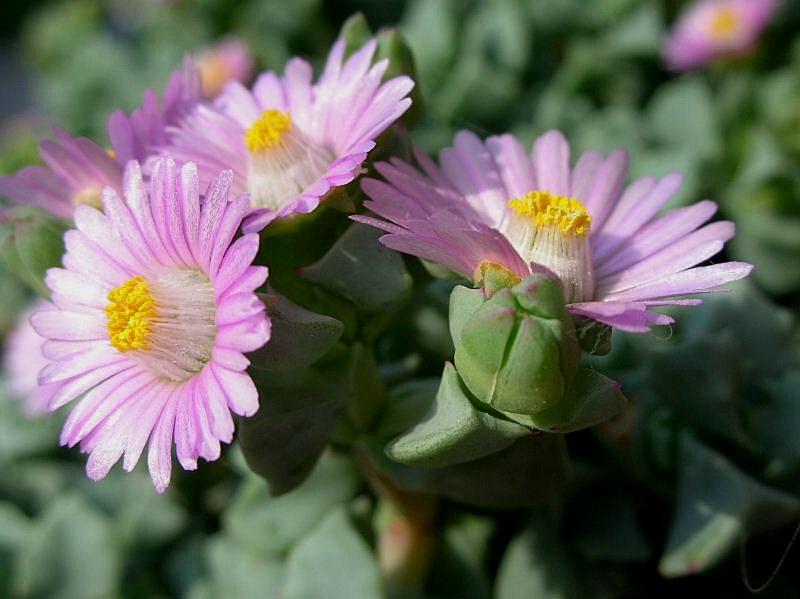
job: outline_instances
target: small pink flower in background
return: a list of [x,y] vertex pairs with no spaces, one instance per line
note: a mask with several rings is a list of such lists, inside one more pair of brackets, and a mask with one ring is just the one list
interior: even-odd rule
[[659,180],[647,176],[624,187],[628,166],[628,153],[618,150],[606,157],[592,149],[581,155],[574,167],[570,166],[570,148],[562,133],[553,130],[536,139],[531,157],[511,134],[481,140],[474,134],[464,130],[456,135],[454,146],[441,151],[439,167],[419,150],[416,155],[424,173],[398,159],[375,165],[386,180],[365,179],[361,186],[370,199],[364,206],[386,220],[360,216],[353,218],[389,232],[380,240],[390,248],[439,263],[468,278],[479,280],[482,264],[495,263],[522,277],[542,269],[560,278],[570,312],[631,332],[645,332],[652,326],[672,323],[670,316],[650,311],[651,307],[667,305],[698,305],[700,300],[675,298],[691,294],[710,292],[722,284],[745,277],[753,268],[747,263],[727,262],[706,266],[695,266],[717,254],[734,234],[734,223],[723,221],[704,225],[716,212],[716,203],[706,200],[659,217],[658,212],[679,189],[682,177],[674,173]]
[[717,58],[737,56],[747,53],[755,44],[763,30],[771,19],[778,5],[778,0],[700,0],[688,8],[681,16],[667,39],[664,49],[664,57],[670,69],[678,71],[687,70],[702,66]]
[[249,364],[244,354],[260,348],[270,337],[270,323],[263,304],[253,292],[266,281],[267,268],[251,265],[260,244],[258,235],[235,236],[250,205],[246,196],[230,197],[231,172],[224,172],[213,179],[204,196],[200,195],[196,165],[188,164],[178,169],[173,161],[165,158],[156,162],[148,191],[135,161],[126,168],[124,200],[108,187],[103,194],[103,211],[80,205],[74,215],[76,229],[65,233],[64,268],[49,269],[46,279],[56,309],[34,313],[30,322],[44,339],[43,353],[51,362],[40,371],[39,384],[58,386],[48,401],[50,411],[81,397],[67,419],[60,441],[88,453],[87,473],[94,481],[103,478],[121,457],[125,471],[133,469],[147,444],[149,469],[156,489],[161,493],[170,482],[173,442],[182,467],[195,470],[198,458],[214,460],[220,456],[220,442],[230,443],[235,428],[230,412],[247,416],[258,410],[258,393],[246,370]]
[[101,192],[107,186],[121,192],[124,168],[129,160],[145,160],[151,153],[156,144],[164,144],[164,129],[183,115],[186,110],[200,100],[199,78],[192,63],[187,60],[182,69],[172,74],[162,103],[153,89],[145,93],[142,106],[129,116],[120,110],[112,114],[109,120],[109,136],[112,149],[106,150],[88,138],[76,138],[61,128],[54,127],[55,140],[43,140],[40,144],[40,154],[46,166],[33,166],[24,168],[14,175],[0,177],[0,194],[19,204],[31,204],[43,208],[59,218],[71,219],[76,206],[87,205],[100,208],[102,204]]
[[119,190],[122,182],[122,166],[110,153],[87,138],[75,138],[59,127],[54,127],[55,140],[41,140],[39,153],[47,166],[32,166],[24,168],[14,175],[0,177],[0,194],[19,204],[29,204],[41,207],[59,218],[71,219],[75,207],[83,204],[99,207],[101,203],[101,190],[107,185]]
[[194,63],[187,59],[179,70],[172,74],[163,95],[163,101],[159,101],[158,94],[152,89],[146,90],[141,106],[128,115],[122,110],[115,111],[109,118],[108,127],[109,138],[118,162],[124,166],[131,160],[136,160],[142,163],[167,141],[166,129],[176,123],[202,100],[201,93],[200,75]]
[[217,44],[205,50],[196,57],[195,61],[200,74],[202,93],[205,98],[212,99],[218,95],[229,81],[237,81],[245,84],[253,75],[253,59],[247,46],[244,42],[236,38],[226,38]]
[[23,400],[26,412],[32,415],[38,415],[46,412],[51,397],[57,388],[58,384],[39,386],[38,381],[38,372],[50,362],[42,354],[42,346],[44,339],[34,330],[29,321],[32,314],[36,312],[55,309],[52,305],[44,301],[39,301],[20,316],[18,324],[8,335],[6,340],[3,367],[8,376],[8,389],[15,397]]
[[230,168],[234,173],[234,193],[249,192],[254,213],[245,221],[245,232],[258,231],[273,219],[313,211],[333,188],[347,184],[357,177],[368,154],[375,146],[375,139],[398,119],[412,104],[408,95],[414,84],[410,77],[400,76],[381,82],[389,64],[387,59],[371,64],[378,44],[374,39],[344,60],[346,43],[340,39],[332,48],[318,83],[312,83],[312,66],[304,60],[295,57],[288,62],[283,78],[272,72],[261,73],[250,91],[237,82],[230,82],[212,105],[201,104],[176,125],[167,129],[170,140],[160,150],[181,160],[197,162],[202,184],[207,183],[211,173]]

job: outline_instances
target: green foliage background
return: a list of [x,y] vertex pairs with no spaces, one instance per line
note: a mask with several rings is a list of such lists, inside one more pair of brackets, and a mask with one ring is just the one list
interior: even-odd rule
[[[612,354],[591,364],[620,381],[637,408],[624,420],[567,437],[574,477],[567,491],[537,510],[492,511],[449,502],[426,594],[433,598],[672,597],[679,593],[744,596],[737,550],[741,533],[754,534],[745,556],[755,583],[767,578],[800,516],[800,369],[797,321],[800,282],[800,6],[789,0],[753,55],[678,77],[663,70],[658,54],[665,31],[683,3],[666,0],[338,0],[204,0],[180,2],[68,0],[27,5],[24,15],[4,6],[6,35],[18,40],[35,85],[36,109],[3,125],[1,167],[5,173],[37,159],[34,142],[50,121],[103,141],[106,117],[115,107],[134,108],[146,87],[161,87],[183,56],[230,32],[248,41],[261,67],[280,70],[287,57],[300,53],[319,65],[346,17],[362,10],[374,29],[397,24],[414,52],[425,111],[413,138],[431,153],[448,144],[457,129],[470,128],[482,135],[511,131],[527,142],[553,126],[569,136],[575,149],[626,147],[632,154],[632,177],[682,171],[687,180],[673,207],[711,197],[739,228],[727,254],[756,264],[754,276],[733,293],[679,313],[677,326],[661,335],[615,335]],[[177,469],[167,495],[156,496],[141,465],[132,476],[116,472],[100,485],[86,480],[80,455],[55,447],[63,415],[27,420],[11,397],[0,397],[0,598],[191,597],[373,598],[383,596],[371,546],[381,518],[351,459],[327,453],[304,486],[284,497],[270,499],[264,481],[247,468],[237,447],[189,475]],[[415,291],[414,314],[405,314],[434,375],[453,351],[446,341],[446,290],[434,284]],[[14,280],[2,272],[0,330],[7,331],[27,298]],[[795,553],[765,597],[797,597],[800,585]],[[389,354],[400,354],[409,334],[391,328],[382,342]]]

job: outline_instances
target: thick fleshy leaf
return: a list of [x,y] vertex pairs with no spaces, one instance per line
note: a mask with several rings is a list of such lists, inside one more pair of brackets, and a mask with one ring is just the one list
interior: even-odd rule
[[590,483],[576,493],[568,511],[569,537],[581,554],[592,561],[640,563],[652,558],[652,551],[640,525],[634,501],[637,497],[615,481],[608,480]]
[[793,471],[800,461],[800,404],[797,400],[800,395],[800,370],[788,371],[780,378],[766,382],[766,388],[769,400],[754,407],[751,428],[754,438],[765,451],[769,460],[768,473],[774,475],[786,474]]
[[300,369],[311,365],[331,349],[341,336],[344,326],[341,322],[331,317],[306,310],[282,296],[275,294],[259,296],[265,304],[271,321],[271,333],[269,342],[248,357],[254,367],[270,371],[282,371]]
[[47,450],[53,447],[58,436],[58,431],[61,425],[56,418],[43,418],[34,420],[22,413],[22,403],[16,398],[9,397],[4,389],[0,399],[0,469],[6,472],[7,464],[12,464],[24,458]]
[[500,599],[528,599],[534,597],[544,599],[570,599],[581,596],[581,589],[578,583],[578,569],[560,538],[551,517],[544,513],[537,513],[523,533],[511,541],[501,561],[495,587],[495,598]]
[[708,331],[703,335],[688,340],[673,348],[662,346],[661,351],[654,351],[649,358],[652,368],[650,379],[655,393],[680,419],[699,430],[713,433],[745,445],[749,444],[742,409],[742,398],[738,392],[738,382],[731,371],[731,364],[740,363],[735,341],[730,329],[726,327],[718,331]]
[[446,526],[442,532],[438,550],[431,564],[428,580],[426,586],[434,597],[457,597],[465,599],[491,599],[490,584],[486,564],[492,553],[491,539],[496,527],[491,518],[467,514],[463,514],[455,521]]
[[663,576],[675,577],[704,572],[720,562],[737,546],[742,536],[768,530],[797,520],[800,515],[800,501],[784,492],[765,486],[740,470],[723,456],[707,447],[687,433],[681,437],[679,445],[679,459],[681,466],[678,483],[678,500],[665,551],[659,563],[659,570]]
[[426,417],[409,430],[389,444],[385,450],[391,459],[406,464],[424,466],[446,466],[476,459],[506,448],[518,438],[530,434],[530,430],[521,425],[497,417],[476,408],[452,364],[446,363],[438,392]]
[[50,215],[42,209],[31,206],[18,206],[4,212],[0,226],[0,252],[8,268],[42,296],[49,297],[49,291],[43,282],[48,268],[60,266],[64,250],[63,235],[67,224]]
[[648,118],[652,131],[663,143],[678,146],[692,153],[699,158],[714,158],[721,149],[721,145],[717,125],[717,117],[711,92],[704,80],[698,77],[688,77],[674,80],[662,86],[649,105]]
[[209,599],[221,597],[243,599],[254,599],[278,597],[285,577],[285,567],[280,558],[266,556],[251,551],[227,536],[219,536],[208,541],[204,548],[209,571],[209,584],[208,595]]
[[332,510],[348,501],[355,493],[359,485],[359,480],[353,463],[345,457],[330,454],[321,459],[305,483],[293,492],[280,497],[271,497],[263,480],[251,476],[239,490],[224,515],[224,525],[226,532],[238,545],[248,548],[258,555],[282,555],[312,530]]
[[377,439],[365,440],[364,449],[368,451],[375,465],[399,486],[408,490],[437,494],[464,503],[481,507],[500,509],[510,509],[540,505],[554,500],[563,492],[570,475],[570,471],[563,435],[541,433],[520,438],[510,447],[482,458],[440,468],[423,468],[408,466],[389,459],[384,452],[385,441]]
[[304,369],[273,372],[254,370],[253,375],[260,398],[260,407],[256,415],[240,420],[239,438],[243,453],[251,469],[268,480],[271,494],[278,496],[291,491],[308,476],[328,441],[338,415],[347,402],[351,392],[346,363],[338,361],[331,366],[314,369]]
[[324,597],[328,599],[382,599],[384,596],[377,564],[369,547],[355,529],[344,509],[340,508],[333,511],[304,539],[292,550],[287,560],[286,580],[281,596],[287,599],[311,599]]
[[114,543],[110,522],[104,515],[77,495],[69,494],[58,499],[36,523],[35,528],[27,539],[19,554],[19,589],[22,596],[44,596],[55,599],[78,599],[84,597],[102,597],[113,596],[116,592],[120,574],[120,548]]
[[411,287],[411,279],[399,254],[390,250],[377,240],[383,234],[375,228],[356,223],[350,226],[325,255],[315,264],[302,269],[301,274],[303,278],[345,298],[366,312],[378,313],[391,310],[397,306],[407,297]]

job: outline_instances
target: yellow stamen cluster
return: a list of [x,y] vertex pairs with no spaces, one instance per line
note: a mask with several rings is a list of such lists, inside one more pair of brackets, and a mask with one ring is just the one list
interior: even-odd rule
[[741,25],[741,18],[739,12],[731,7],[720,7],[714,15],[710,25],[710,32],[713,39],[723,41],[728,39],[740,29]]
[[556,227],[565,235],[585,236],[589,234],[591,223],[591,217],[582,203],[578,199],[552,194],[547,191],[532,191],[521,197],[510,200],[508,204],[518,215],[533,220],[537,228]]
[[149,288],[147,281],[141,276],[136,276],[113,290],[108,295],[109,303],[105,309],[110,340],[113,346],[121,352],[132,350],[149,348],[152,319],[156,317],[156,305]]
[[283,135],[291,129],[292,123],[290,115],[288,113],[272,109],[264,112],[260,119],[255,122],[245,134],[245,143],[248,149],[252,153],[256,153],[268,150],[281,142]]

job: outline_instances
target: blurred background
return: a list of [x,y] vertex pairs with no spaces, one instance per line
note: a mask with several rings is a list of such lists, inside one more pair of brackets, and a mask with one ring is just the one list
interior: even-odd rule
[[[598,369],[618,379],[637,408],[601,430],[569,435],[576,480],[558,508],[563,515],[555,527],[532,512],[487,513],[456,505],[445,527],[428,590],[432,598],[671,597],[680,592],[746,597],[740,570],[740,533],[758,533],[747,546],[746,561],[755,583],[765,580],[779,560],[800,517],[800,339],[796,323],[800,301],[800,5],[787,0],[750,54],[679,75],[666,70],[660,55],[666,33],[686,3],[674,0],[24,0],[0,4],[0,173],[39,162],[36,144],[56,124],[106,145],[105,120],[115,108],[134,109],[149,86],[160,90],[186,53],[198,56],[211,94],[228,75],[248,81],[263,68],[281,71],[288,57],[301,54],[319,67],[346,18],[360,10],[374,29],[397,25],[413,50],[425,112],[412,138],[430,153],[449,144],[456,130],[467,127],[482,135],[511,131],[528,144],[547,128],[563,129],[574,150],[626,148],[631,152],[632,177],[682,171],[686,181],[671,208],[711,197],[738,226],[727,257],[756,264],[755,274],[732,293],[680,314],[678,326],[654,335],[615,336],[612,354],[596,361]],[[328,511],[346,502],[358,534],[370,541],[370,501],[348,459],[326,455],[306,485],[284,498],[270,499],[263,481],[248,471],[235,445],[218,461],[189,474],[175,468],[173,484],[164,496],[155,494],[142,464],[131,476],[115,471],[100,485],[85,478],[82,455],[57,447],[64,413],[31,420],[10,389],[0,395],[0,598],[275,597],[287,578],[308,574],[316,565],[303,560],[310,532]],[[0,334],[7,335],[32,297],[17,281],[0,269]],[[795,551],[764,597],[800,597],[800,549]],[[446,300],[430,292],[416,320],[420,335],[446,325]],[[375,567],[367,554],[352,557],[347,567],[358,573]],[[330,598],[338,595],[333,571]]]

